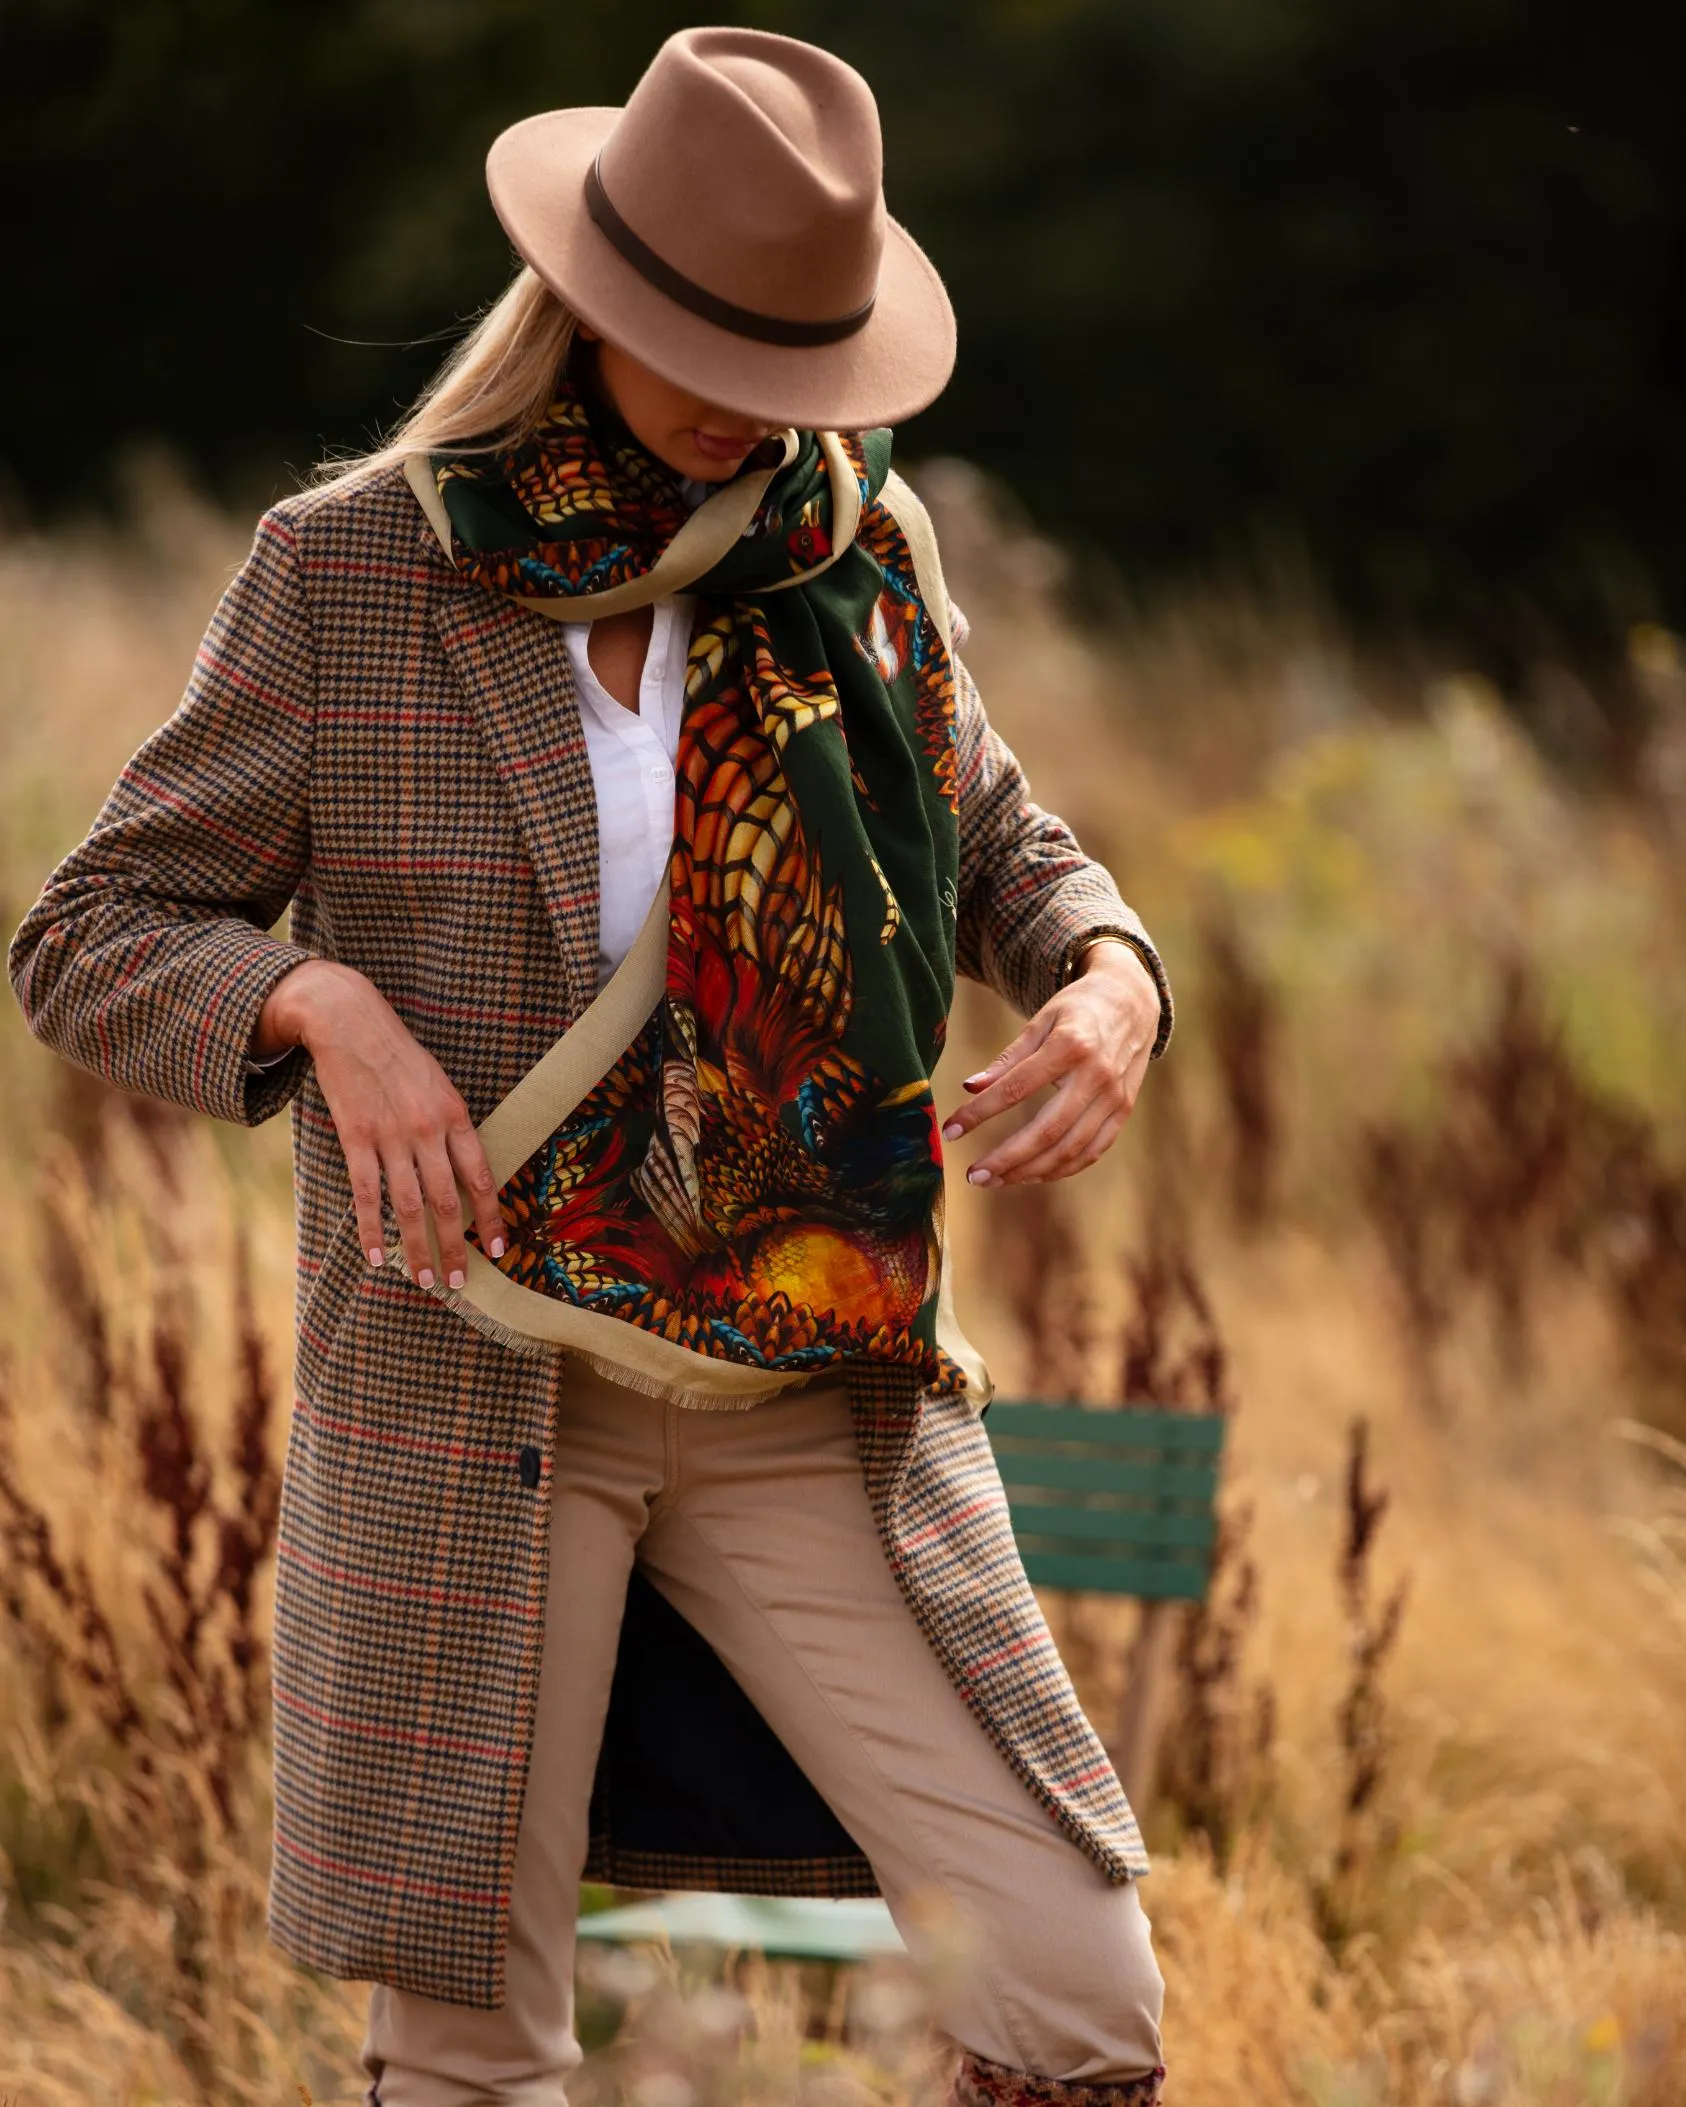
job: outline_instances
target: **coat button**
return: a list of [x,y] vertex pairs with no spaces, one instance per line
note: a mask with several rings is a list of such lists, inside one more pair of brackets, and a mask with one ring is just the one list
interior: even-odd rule
[[541,1458],[540,1451],[536,1446],[526,1445],[519,1450],[518,1461],[519,1476],[523,1485],[530,1489],[536,1488],[540,1480]]

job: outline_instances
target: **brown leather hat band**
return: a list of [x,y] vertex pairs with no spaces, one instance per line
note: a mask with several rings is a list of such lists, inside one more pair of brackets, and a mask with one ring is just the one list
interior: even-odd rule
[[833,343],[853,335],[865,325],[875,306],[876,294],[855,312],[836,319],[802,321],[763,314],[721,299],[674,268],[645,244],[620,216],[603,187],[598,162],[594,158],[585,178],[585,199],[591,219],[619,254],[648,282],[690,312],[733,333],[765,343],[789,346],[809,346]]

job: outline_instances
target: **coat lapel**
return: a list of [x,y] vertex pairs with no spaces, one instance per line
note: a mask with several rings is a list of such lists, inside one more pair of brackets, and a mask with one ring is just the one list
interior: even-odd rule
[[423,550],[442,578],[433,618],[445,653],[465,689],[505,790],[515,808],[568,978],[571,1010],[578,1012],[596,993],[599,940],[599,843],[595,792],[568,651],[559,624],[490,593],[449,567],[429,526],[421,534]]

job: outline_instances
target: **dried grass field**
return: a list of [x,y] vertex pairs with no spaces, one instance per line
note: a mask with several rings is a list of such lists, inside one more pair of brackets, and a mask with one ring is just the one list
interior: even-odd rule
[[[1686,995],[1686,666],[1664,633],[1632,639],[1648,723],[1630,791],[1594,797],[1554,776],[1479,681],[1366,662],[1305,593],[1201,599],[1124,620],[1103,650],[1054,614],[1057,566],[956,463],[925,476],[986,703],[1046,803],[1110,866],[1165,950],[1180,1000],[1178,1035],[1110,1156],[1078,1180],[981,1194],[954,1177],[960,1315],[1008,1395],[1173,1402],[1232,1414],[1212,1597],[1180,1630],[1143,1890],[1167,1982],[1166,2047],[1174,2107],[1675,2107],[1686,2098],[1686,1127],[1678,1087]],[[285,1119],[249,1134],[111,1092],[34,1044],[10,1000],[0,1016],[4,1270],[0,1282],[0,2099],[13,2107],[355,2101],[364,1990],[299,1972],[265,1945],[270,1557],[289,1396],[293,1232]],[[126,530],[0,542],[0,899],[9,933],[136,743],[175,706],[204,623],[249,534],[157,473]],[[845,1987],[754,1964],[694,1981],[669,1957],[622,1956],[591,1968],[583,2101],[639,2107],[938,2101],[942,2083],[912,1982],[885,1970]],[[1049,1597],[1050,1616],[1096,1722],[1111,1721],[1127,1671],[1134,1607]],[[946,1072],[957,1079],[1017,1029],[992,994],[964,986]]]

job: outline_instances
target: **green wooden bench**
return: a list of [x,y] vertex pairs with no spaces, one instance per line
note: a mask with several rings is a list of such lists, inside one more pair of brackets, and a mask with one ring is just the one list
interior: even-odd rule
[[[1036,1587],[1136,1598],[1145,1604],[1110,1753],[1138,1818],[1144,1813],[1174,1643],[1176,1605],[1205,1597],[1216,1536],[1216,1499],[1227,1418],[1140,1406],[1090,1409],[1000,1398],[984,1412],[1027,1576]],[[902,1943],[881,1900],[823,1902],[686,1893],[581,1918],[580,1938],[611,1943],[661,1940],[767,1953],[769,1957],[847,1962],[902,1950]]]
[[1000,1398],[984,1413],[1026,1573],[1034,1586],[1140,1599],[1144,1605],[1122,1703],[1108,1750],[1139,1820],[1146,1810],[1176,1634],[1176,1605],[1205,1597],[1217,1531],[1216,1502],[1227,1417],[1138,1406],[1093,1409]]
[[1205,1596],[1216,1533],[1215,1504],[1226,1418],[1139,1407],[1107,1410],[999,1400],[987,1407],[985,1421],[1008,1497],[1014,1533],[1032,1585],[1161,1601],[1193,1601]]

